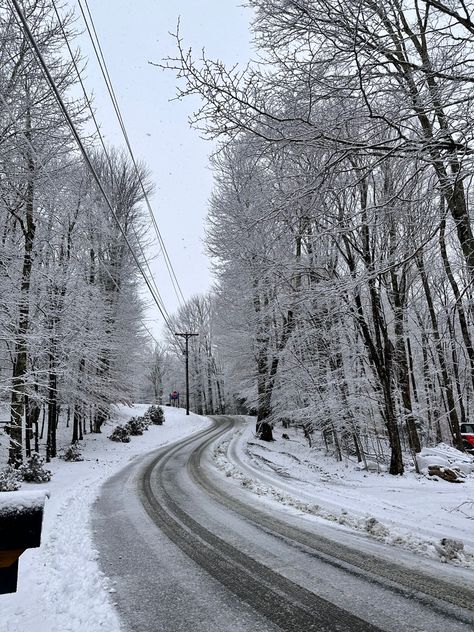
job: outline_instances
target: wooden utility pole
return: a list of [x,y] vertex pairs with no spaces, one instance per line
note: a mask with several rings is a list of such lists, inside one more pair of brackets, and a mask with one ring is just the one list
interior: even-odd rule
[[176,336],[185,337],[185,362],[186,384],[186,415],[189,415],[189,359],[188,361],[189,353],[189,346],[188,342],[190,337],[196,336],[200,335],[197,333],[193,333],[186,332],[182,333],[175,333]]

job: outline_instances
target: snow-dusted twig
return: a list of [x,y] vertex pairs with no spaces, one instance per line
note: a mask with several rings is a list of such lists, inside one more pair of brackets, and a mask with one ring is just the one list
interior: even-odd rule
[[[469,519],[474,520],[474,500],[467,500],[460,503],[460,504],[449,509],[450,508],[443,507],[444,510],[450,513],[456,512],[460,513]],[[463,509],[463,507],[471,511],[471,513],[467,513]]]

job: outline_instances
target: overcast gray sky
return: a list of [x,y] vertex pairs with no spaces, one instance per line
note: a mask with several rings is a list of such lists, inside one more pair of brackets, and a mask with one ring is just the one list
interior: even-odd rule
[[[174,97],[176,81],[172,72],[164,72],[148,63],[175,54],[175,44],[168,32],[175,32],[178,16],[181,20],[180,30],[184,41],[197,53],[204,47],[208,56],[221,59],[230,64],[237,62],[246,63],[250,57],[249,10],[237,4],[238,0],[180,0],[175,3],[164,0],[88,0],[133,149],[137,158],[144,160],[151,170],[156,189],[152,201],[158,223],[185,297],[208,290],[211,280],[207,260],[203,252],[203,223],[212,186],[212,175],[208,167],[208,157],[213,147],[211,143],[200,139],[198,133],[189,127],[188,117],[198,101],[168,102]],[[89,92],[93,92],[97,115],[107,142],[116,145],[123,144],[118,125],[88,39],[82,34],[78,43],[89,61],[84,81]],[[168,312],[173,313],[178,305],[161,259],[152,266]],[[161,331],[156,310],[152,310],[153,332]],[[80,13],[75,0],[70,0],[70,4]]]

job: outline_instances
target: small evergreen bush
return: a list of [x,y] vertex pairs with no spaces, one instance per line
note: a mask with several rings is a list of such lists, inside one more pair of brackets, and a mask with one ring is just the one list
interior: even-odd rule
[[113,441],[118,442],[126,443],[130,442],[130,433],[127,426],[118,425],[109,436],[108,438]]
[[125,426],[131,436],[135,436],[142,435],[144,430],[148,429],[148,425],[146,421],[143,417],[132,417]]
[[69,446],[61,457],[66,461],[71,461],[78,462],[84,460],[82,456],[78,442],[76,441]]
[[44,467],[44,458],[34,451],[31,456],[26,461],[26,462],[19,467],[19,471],[24,481],[29,482],[34,482],[38,483],[50,481],[52,476],[51,472]]
[[164,421],[164,414],[162,408],[159,406],[152,405],[148,409],[146,414],[149,418],[152,424],[158,425],[162,425]]
[[137,418],[142,421],[141,422],[144,430],[148,430],[149,427],[152,422],[151,421],[150,417],[145,412],[144,416]]
[[22,477],[19,471],[8,465],[0,471],[0,492],[17,491],[21,487],[21,483]]

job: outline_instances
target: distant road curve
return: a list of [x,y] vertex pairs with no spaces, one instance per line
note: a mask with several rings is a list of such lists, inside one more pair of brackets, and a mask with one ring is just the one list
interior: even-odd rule
[[266,632],[287,631],[384,632],[428,630],[435,632],[472,630],[474,623],[474,591],[461,583],[451,583],[347,545],[315,532],[315,527],[307,522],[258,506],[258,501],[250,495],[235,493],[235,489],[206,465],[208,451],[217,438],[231,432],[242,421],[232,416],[213,417],[213,426],[179,443],[159,450],[142,463],[134,462],[105,485],[96,505],[94,524],[102,569],[115,582],[118,607],[127,629],[142,632],[177,632],[191,629],[195,632]]

